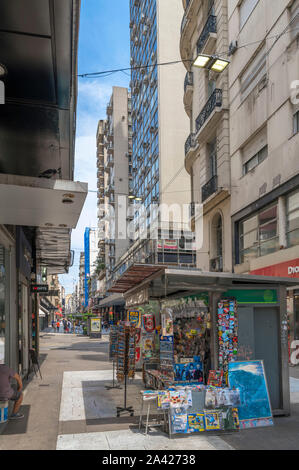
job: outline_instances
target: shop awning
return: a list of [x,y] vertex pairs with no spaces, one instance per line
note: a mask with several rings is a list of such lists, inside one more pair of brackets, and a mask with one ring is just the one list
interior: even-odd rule
[[81,212],[87,195],[88,189],[87,183],[74,182],[72,181],[30,177],[15,175],[0,174],[0,224],[41,227],[45,229],[52,227],[59,228],[67,228],[71,229],[76,227]]
[[97,305],[98,308],[114,306],[123,305],[125,304],[125,300],[123,295],[121,294],[115,293],[101,300]]
[[193,291],[222,291],[229,288],[248,285],[254,285],[267,286],[271,285],[275,286],[282,285],[286,287],[296,286],[298,280],[290,278],[284,278],[268,276],[258,276],[246,274],[242,274],[211,272],[204,272],[195,268],[170,268],[166,266],[140,265],[132,265],[115,283],[109,291],[122,292],[126,296],[132,293],[137,292],[139,288],[148,288],[150,298],[162,298],[166,296],[177,294],[184,295]]
[[45,312],[41,309],[39,309],[39,317],[45,317],[46,316]]
[[158,273],[162,273],[165,268],[166,267],[155,265],[140,264],[142,265],[133,265],[126,270],[125,272],[115,283],[109,290],[109,292],[113,292],[124,293],[137,286],[141,283],[147,280],[153,276],[158,275]]

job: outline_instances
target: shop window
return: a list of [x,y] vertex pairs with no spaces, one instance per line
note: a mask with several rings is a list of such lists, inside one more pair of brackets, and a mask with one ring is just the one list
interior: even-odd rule
[[243,102],[249,95],[259,83],[265,83],[266,78],[267,74],[267,68],[266,59],[267,55],[266,46],[264,45],[259,51],[253,59],[241,77],[240,82],[241,102]]
[[287,238],[288,246],[290,247],[294,246],[299,245],[299,192],[298,190],[295,192],[290,194],[287,198]]
[[277,203],[263,210],[240,223],[240,233],[239,244],[240,258],[239,262],[242,263],[249,260],[272,253],[279,249]]
[[294,135],[298,133],[299,131],[299,110],[293,117],[293,133]]
[[267,158],[268,154],[268,146],[265,146],[257,153],[251,158],[243,165],[243,175],[245,175],[256,167]]

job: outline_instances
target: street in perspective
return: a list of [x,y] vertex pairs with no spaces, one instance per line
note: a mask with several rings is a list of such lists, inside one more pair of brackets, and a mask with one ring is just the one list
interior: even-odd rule
[[99,465],[197,465],[212,450],[222,457],[229,451],[299,451],[299,0],[1,0],[0,5],[0,451],[60,451],[58,459],[93,455]]

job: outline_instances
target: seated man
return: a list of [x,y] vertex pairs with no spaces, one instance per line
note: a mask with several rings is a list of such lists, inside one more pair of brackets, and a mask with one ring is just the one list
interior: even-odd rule
[[[12,414],[9,419],[19,419],[25,416],[19,412],[20,407],[23,400],[23,395],[22,390],[23,386],[21,378],[17,373],[4,364],[0,364],[0,400],[5,401],[9,400],[14,401],[14,406]],[[11,379],[15,379],[18,385],[18,387],[11,383]]]

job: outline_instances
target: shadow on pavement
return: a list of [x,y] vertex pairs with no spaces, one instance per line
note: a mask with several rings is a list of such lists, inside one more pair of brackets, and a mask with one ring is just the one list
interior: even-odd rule
[[24,414],[24,418],[23,419],[15,420],[9,420],[5,428],[2,433],[2,435],[8,435],[25,434],[27,431],[28,422],[30,410],[30,405],[22,405],[20,409],[20,413]]

